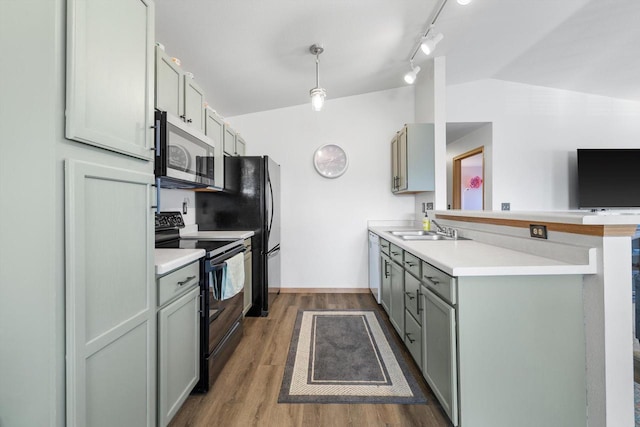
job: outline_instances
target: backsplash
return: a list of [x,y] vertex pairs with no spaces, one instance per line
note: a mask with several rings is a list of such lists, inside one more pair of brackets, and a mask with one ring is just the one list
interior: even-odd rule
[[183,212],[183,204],[186,203],[187,207],[187,213],[183,215],[183,219],[186,226],[195,224],[195,194],[192,190],[170,189],[161,188],[160,191],[160,196],[159,205],[161,211],[176,211]]

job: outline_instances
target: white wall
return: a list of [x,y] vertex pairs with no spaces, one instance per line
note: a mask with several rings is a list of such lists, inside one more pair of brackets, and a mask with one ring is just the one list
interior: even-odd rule
[[183,212],[183,203],[187,202],[187,213],[182,215],[185,225],[190,225],[195,224],[195,192],[191,190],[175,189],[160,189],[159,206],[161,211],[174,211]]
[[[414,196],[393,196],[390,190],[390,141],[403,124],[414,121],[414,96],[412,86],[396,89],[337,99],[328,99],[322,112],[312,112],[310,104],[227,118],[233,127],[242,133],[247,142],[247,155],[268,155],[281,165],[282,219],[282,286],[293,288],[340,288],[367,287],[367,220],[384,219],[414,219]],[[336,179],[327,179],[317,175],[311,159],[316,148],[327,143],[341,144],[349,156],[349,168],[343,176]]]
[[447,122],[493,122],[493,166],[492,207],[485,208],[499,210],[501,202],[511,202],[511,210],[564,210],[577,208],[576,167],[576,148],[620,148],[640,146],[640,103],[569,91],[490,79],[447,87]]
[[492,203],[493,171],[492,125],[489,123],[448,144],[446,149],[447,165],[447,205],[453,205],[453,158],[460,155],[482,146],[484,147],[484,202],[485,210],[491,210]]
[[416,220],[420,221],[423,216],[422,209],[422,203],[434,203],[435,209],[446,209],[446,121],[446,57],[437,57],[422,66],[426,69],[418,75],[415,88],[416,106],[416,123],[434,123],[435,191],[419,193],[415,198],[415,206]]

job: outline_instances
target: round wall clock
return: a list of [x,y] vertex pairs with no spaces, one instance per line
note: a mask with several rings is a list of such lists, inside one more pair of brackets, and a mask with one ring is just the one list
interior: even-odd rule
[[346,172],[348,165],[348,160],[346,152],[339,146],[335,144],[326,144],[317,149],[314,154],[313,160],[315,168],[320,175],[327,178],[336,178],[342,175]]

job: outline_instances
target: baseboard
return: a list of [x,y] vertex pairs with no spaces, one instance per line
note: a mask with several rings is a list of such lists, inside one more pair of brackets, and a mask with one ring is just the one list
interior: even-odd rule
[[370,293],[370,288],[279,288],[280,293],[333,293],[356,294],[361,294]]

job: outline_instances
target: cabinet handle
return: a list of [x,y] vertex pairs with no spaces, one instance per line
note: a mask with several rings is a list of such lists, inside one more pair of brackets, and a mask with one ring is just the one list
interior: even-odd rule
[[184,121],[186,120],[186,115],[183,114],[183,115],[178,116]]
[[416,265],[416,264],[409,261],[405,261],[405,265],[406,264],[410,267],[412,267]]
[[415,298],[412,294],[411,292],[405,292],[405,293],[410,300],[413,300]]
[[436,279],[435,277],[423,276],[425,278],[432,282],[435,286],[436,285],[439,283]]
[[410,343],[414,343],[415,341],[415,339],[412,339],[410,335],[412,334],[409,333],[405,333],[406,338],[408,339]]
[[395,256],[399,255],[399,253],[397,252],[391,251],[391,254]]
[[192,119],[187,119],[187,121],[186,119],[187,123],[192,123]]
[[385,278],[388,278],[389,276],[389,272],[388,270],[389,264],[385,259],[384,264],[384,270]]
[[417,313],[420,314],[420,313],[422,310],[422,308],[420,306],[420,300],[421,294],[419,289],[416,290],[417,306]]
[[178,282],[177,283],[178,286],[182,286],[194,279],[197,277],[195,276],[190,276],[186,278],[186,280]]

